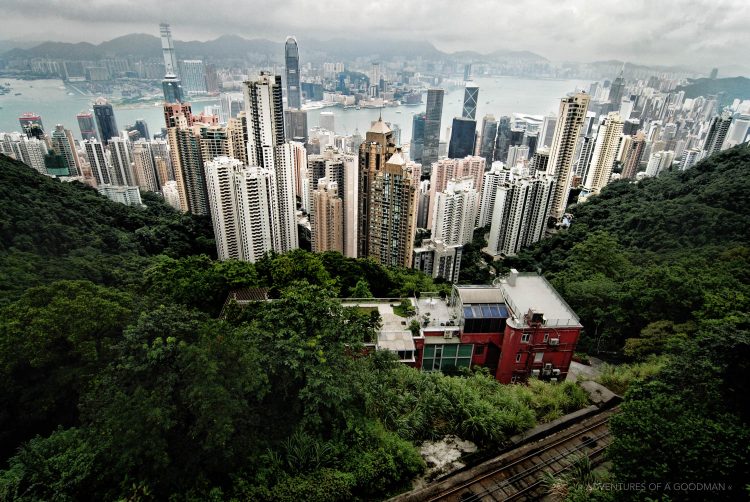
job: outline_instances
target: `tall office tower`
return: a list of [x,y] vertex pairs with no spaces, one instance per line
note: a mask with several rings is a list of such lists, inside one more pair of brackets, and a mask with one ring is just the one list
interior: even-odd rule
[[706,156],[709,156],[720,151],[729,130],[732,120],[732,115],[727,110],[719,116],[715,116],[711,121],[709,129],[703,148],[706,152]]
[[409,154],[410,159],[415,162],[422,163],[423,161],[424,140],[426,115],[425,113],[420,113],[413,116],[412,129],[412,135]]
[[149,132],[148,125],[144,119],[137,119],[134,125],[135,129],[139,132],[141,138],[148,140],[152,139],[151,138]]
[[109,163],[104,145],[96,139],[83,141],[89,165],[97,185],[108,185],[111,183]]
[[509,147],[508,153],[506,161],[506,165],[510,168],[514,167],[518,164],[528,159],[529,155],[529,149],[527,146],[519,145]]
[[378,120],[367,133],[365,142],[360,146],[359,165],[358,202],[359,206],[358,225],[358,257],[365,258],[370,257],[382,265],[389,266],[411,266],[413,242],[416,229],[417,205],[417,187],[419,183],[419,165],[412,163],[407,164],[393,142],[392,132],[382,120]]
[[108,146],[110,153],[112,172],[111,184],[118,186],[134,186],[135,182],[131,166],[132,160],[132,144],[129,139],[121,137],[113,137]]
[[449,158],[462,158],[474,154],[476,135],[476,120],[467,118],[459,118],[457,117],[453,119],[448,155]]
[[82,175],[81,166],[71,131],[58,124],[53,132],[51,136],[51,144],[55,153],[63,157],[66,169],[68,170],[67,176],[77,176]]
[[686,170],[693,166],[702,159],[703,151],[697,148],[688,149],[683,152],[681,160],[678,168],[682,171]]
[[180,103],[184,101],[184,95],[181,80],[178,73],[178,65],[169,24],[163,23],[160,26],[160,35],[165,68],[164,77],[162,81],[162,89],[166,103]]
[[97,139],[96,127],[93,114],[88,112],[81,112],[76,116],[80,131],[82,139],[85,140],[93,139]]
[[319,127],[326,130],[330,131],[335,132],[335,116],[333,112],[320,112],[319,119]]
[[343,229],[343,201],[338,195],[338,186],[336,182],[324,177],[317,180],[317,187],[312,194],[312,210],[310,215],[311,229],[311,243],[313,252],[337,251],[343,254],[344,248]]
[[750,130],[750,115],[741,115],[734,118],[731,126],[727,134],[724,142],[721,149],[726,149],[748,142],[750,138],[748,134]]
[[444,93],[443,89],[429,89],[427,95],[424,135],[424,142],[422,158],[422,164],[425,168],[425,174],[429,174],[432,163],[438,161],[440,141],[440,132]]
[[448,245],[458,244],[462,245],[471,241],[479,207],[479,195],[474,186],[474,179],[468,178],[450,180],[444,191],[437,193],[433,208],[434,213],[431,236],[432,240],[438,240]]
[[181,71],[180,72],[183,89],[189,94],[205,94],[207,91],[205,75],[205,68],[202,60],[183,60],[180,64]]
[[522,247],[530,245],[539,240],[543,235],[553,200],[555,181],[553,176],[541,174],[534,177],[527,177],[515,179],[508,184],[498,186],[493,211],[490,233],[488,241],[488,251],[493,255],[511,256],[517,254]]
[[475,120],[478,100],[479,88],[474,82],[467,82],[465,88],[462,114],[462,118],[465,118]]
[[506,159],[510,145],[511,127],[511,120],[509,116],[504,116],[499,119],[496,140],[494,156],[494,161],[503,161]]
[[300,80],[299,67],[299,56],[297,40],[292,35],[286,38],[285,49],[285,63],[286,77],[287,103],[289,108],[297,109],[301,108]]
[[[134,143],[132,155],[133,161],[133,171],[135,184],[144,190],[154,192],[158,192],[160,188],[159,176],[157,174],[157,169],[151,143],[147,140],[139,140]],[[161,175],[166,177],[166,172]]]
[[44,135],[44,129],[41,116],[34,113],[23,113],[19,118],[19,122],[21,129],[26,135],[29,138],[33,138],[42,139]]
[[548,167],[549,161],[549,148],[543,147],[535,152],[532,157],[529,163],[529,170],[532,175],[536,172],[546,172]]
[[553,114],[551,114],[544,117],[541,129],[539,134],[538,147],[550,147],[552,143],[553,138],[557,121],[557,117]]
[[381,70],[379,62],[373,62],[370,74],[370,82],[369,95],[373,97],[379,97],[380,93]]
[[713,68],[710,73],[709,79],[716,79],[718,75],[718,68]]
[[623,72],[621,71],[617,78],[613,81],[610,87],[609,96],[609,112],[619,111],[621,106],[621,102],[624,94],[625,88],[625,81],[623,77]]
[[635,177],[639,169],[641,160],[646,142],[645,135],[642,131],[638,131],[632,138],[627,150],[624,154],[623,166],[621,178],[626,179],[631,179]]
[[634,105],[635,103],[631,100],[627,98],[623,98],[620,105],[619,112],[620,115],[624,121],[629,120],[633,112]]
[[206,85],[208,93],[214,94],[219,93],[220,89],[218,73],[214,64],[208,63],[205,65]]
[[295,148],[288,143],[284,143],[285,139],[282,100],[281,77],[261,72],[260,76],[253,80],[246,81],[244,85],[245,109],[247,116],[248,160],[250,165],[272,170],[275,176],[277,197],[273,202],[276,209],[275,228],[279,231],[274,234],[274,251],[283,252],[298,248],[294,176]]
[[232,138],[227,129],[217,125],[201,127],[201,137],[200,141],[201,149],[201,155],[205,162],[212,160],[217,157],[232,157],[235,150],[232,144]]
[[464,81],[467,82],[471,80],[472,69],[472,65],[470,63],[464,65]]
[[294,141],[306,144],[309,138],[308,131],[308,116],[306,110],[289,109],[284,110],[285,124],[285,138],[289,141]]
[[485,158],[487,165],[491,165],[494,159],[494,151],[498,127],[498,123],[493,115],[489,114],[484,116],[482,123],[480,142],[479,156]]
[[612,171],[622,136],[623,122],[618,112],[610,112],[599,127],[596,142],[593,153],[591,164],[584,182],[584,187],[587,192],[597,194],[602,188],[609,183]]
[[559,219],[563,216],[566,207],[570,189],[572,166],[575,152],[582,124],[585,118],[590,98],[583,92],[561,99],[561,104],[550,153],[549,165],[547,173],[555,178],[553,200],[550,216]]
[[495,203],[498,192],[498,187],[502,186],[511,179],[510,169],[506,169],[502,162],[496,161],[492,165],[490,170],[484,173],[481,193],[480,206],[477,221],[477,227],[484,227],[491,223]]
[[226,130],[229,137],[232,150],[229,157],[240,160],[244,165],[248,165],[247,158],[247,141],[245,119],[246,121],[245,113],[243,110],[238,117],[230,118],[226,126]]
[[527,130],[525,134],[524,141],[524,145],[528,147],[529,151],[528,154],[528,158],[532,157],[536,151],[538,144],[538,133],[534,132],[530,132]]
[[99,97],[95,101],[93,107],[93,111],[98,127],[99,136],[103,144],[107,145],[112,137],[119,137],[119,130],[117,126],[112,105],[104,98]]
[[430,201],[429,180],[422,180],[419,185],[418,203],[417,226],[419,228],[426,229],[427,227],[428,214],[431,209],[430,205]]

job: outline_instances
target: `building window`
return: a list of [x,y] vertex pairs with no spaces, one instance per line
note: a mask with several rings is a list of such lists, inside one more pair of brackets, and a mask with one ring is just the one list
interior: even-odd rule
[[543,359],[543,352],[536,352],[534,356],[534,363],[541,363]]
[[529,333],[523,333],[521,339],[521,343],[529,343],[530,335]]
[[474,354],[477,355],[482,355],[484,352],[485,346],[483,345],[477,345],[475,348]]
[[422,364],[423,371],[445,371],[454,368],[464,367],[469,368],[471,365],[471,361],[473,350],[473,344],[454,344],[434,345],[425,345]]
[[514,362],[519,363],[521,362],[521,360],[522,354],[520,352],[518,353],[517,353],[516,357],[516,361]]

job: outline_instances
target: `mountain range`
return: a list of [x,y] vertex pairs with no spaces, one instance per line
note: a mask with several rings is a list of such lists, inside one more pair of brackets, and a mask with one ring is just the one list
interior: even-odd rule
[[[300,51],[305,59],[312,60],[324,57],[350,59],[365,57],[388,59],[396,57],[435,59],[446,59],[464,62],[499,62],[511,60],[521,60],[541,62],[547,61],[543,56],[527,51],[496,51],[486,54],[470,51],[447,53],[439,50],[431,42],[408,42],[397,40],[353,40],[345,39],[317,40],[311,39],[300,42]],[[87,42],[73,43],[47,41],[32,47],[13,45],[13,41],[0,41],[0,57],[7,59],[38,57],[42,58],[84,60],[97,60],[106,58],[132,56],[144,58],[161,58],[161,44],[159,38],[148,34],[128,34],[96,45]],[[236,35],[225,35],[210,41],[175,41],[175,49],[180,58],[244,59],[249,56],[267,56],[282,61],[284,43],[263,39],[249,39]]]

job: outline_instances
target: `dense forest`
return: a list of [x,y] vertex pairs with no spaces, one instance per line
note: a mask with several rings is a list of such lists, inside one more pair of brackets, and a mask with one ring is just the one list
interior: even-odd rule
[[[399,297],[422,291],[447,291],[448,286],[412,270],[384,268],[369,260],[349,259],[335,253],[270,255],[255,264],[214,260],[209,221],[174,212],[156,197],[145,196],[146,208],[131,208],[109,202],[89,188],[44,177],[18,163],[0,157],[0,376],[5,384],[0,390],[0,500],[373,500],[401,490],[426,467],[418,451],[420,442],[451,434],[494,448],[513,434],[583,406],[587,397],[575,384],[500,385],[480,370],[453,376],[420,372],[397,364],[387,354],[363,355],[362,342],[375,336],[379,320],[339,304],[339,297]],[[687,171],[669,173],[637,183],[615,182],[584,204],[571,208],[573,224],[501,265],[543,272],[580,316],[585,328],[580,349],[624,364],[607,369],[599,380],[626,396],[612,427],[615,437],[606,472],[578,469],[550,483],[565,500],[659,499],[670,500],[739,500],[750,491],[749,365],[750,149],[736,148],[711,157]],[[277,301],[221,310],[229,290],[245,286],[264,287]],[[660,483],[661,489],[647,493],[591,491],[590,481]],[[480,265],[482,231],[467,250],[466,281],[487,281],[489,269]],[[689,492],[669,491],[664,482],[725,483],[722,488]]]
[[[144,197],[147,208],[131,208],[108,201],[89,188],[44,177],[18,163],[0,157],[0,239],[2,286],[0,297],[0,447],[0,500],[373,500],[401,490],[426,467],[417,449],[420,442],[452,434],[493,449],[512,435],[586,405],[587,395],[574,383],[502,386],[482,370],[455,376],[420,372],[399,364],[387,353],[364,356],[363,341],[374,337],[380,320],[338,302],[339,297],[404,296],[423,291],[447,291],[445,286],[414,270],[384,268],[371,261],[350,259],[335,253],[315,254],[302,251],[268,256],[256,263],[218,262],[210,256],[213,246],[207,220],[174,212],[155,197]],[[243,286],[266,287],[275,302],[261,302],[241,309],[232,304],[218,317],[230,289]]]
[[[620,391],[626,391],[626,400],[612,426],[616,439],[608,453],[613,465],[609,480],[636,483],[661,483],[661,492],[627,494],[634,498],[666,498],[673,500],[744,499],[750,491],[750,411],[746,397],[750,387],[750,172],[750,147],[737,147],[706,159],[687,171],[668,173],[636,183],[622,181],[609,184],[600,195],[572,208],[573,226],[537,243],[504,265],[526,270],[541,270],[580,316],[585,328],[578,350],[629,362],[603,375],[603,382]],[[665,482],[720,482],[733,489],[674,493],[664,489]],[[567,495],[569,500],[609,499],[613,494],[592,493],[580,487]]]

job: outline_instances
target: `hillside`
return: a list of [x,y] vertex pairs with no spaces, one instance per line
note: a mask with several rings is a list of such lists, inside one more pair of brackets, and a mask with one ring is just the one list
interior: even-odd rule
[[691,79],[687,85],[678,87],[677,91],[681,90],[685,92],[685,98],[695,98],[699,96],[714,96],[723,93],[722,104],[731,104],[734,99],[746,100],[750,99],[750,79],[744,77],[738,76],[739,77],[710,79],[711,78]]
[[87,279],[104,285],[121,285],[137,280],[153,256],[164,254],[175,258],[194,254],[215,252],[209,219],[177,213],[154,194],[144,194],[145,209],[130,207],[110,201],[91,188],[78,183],[63,183],[40,174],[21,163],[0,155],[0,305],[17,298],[28,288],[62,279]]
[[627,339],[636,339],[647,326],[660,321],[680,324],[745,312],[750,309],[750,235],[750,148],[738,147],[706,159],[687,171],[669,173],[637,183],[622,181],[609,184],[599,196],[571,209],[574,218],[571,228],[541,241],[507,264],[530,270],[541,268],[581,317],[587,330],[582,344],[590,349],[622,350]]

